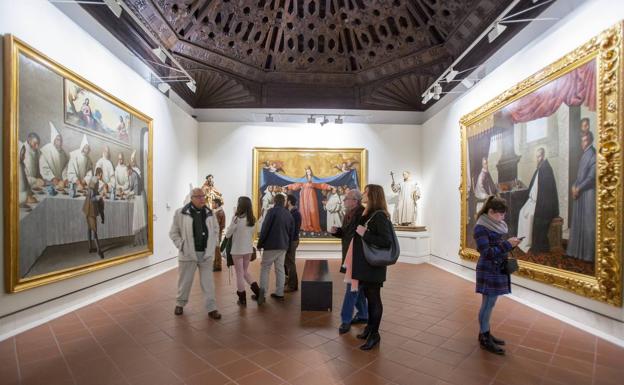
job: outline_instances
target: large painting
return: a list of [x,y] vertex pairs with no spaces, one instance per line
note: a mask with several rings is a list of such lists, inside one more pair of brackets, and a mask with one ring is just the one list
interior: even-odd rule
[[341,226],[345,211],[343,201],[346,193],[352,189],[362,190],[366,183],[367,158],[365,149],[322,149],[306,148],[302,149],[286,148],[253,148],[253,200],[254,210],[258,219],[258,230],[260,229],[266,212],[273,206],[273,198],[278,194],[293,194],[297,199],[302,218],[300,236],[301,242],[337,242],[327,231],[333,226]]
[[4,229],[6,289],[11,293],[81,274],[151,254],[153,250],[152,227],[152,151],[152,120],[14,37],[8,34],[4,40],[5,53],[4,94],[5,107],[4,150]]
[[478,256],[472,234],[477,214],[488,196],[497,195],[505,200],[509,208],[506,217],[510,235],[524,238],[512,255],[520,260],[519,275],[554,285],[594,299],[621,306],[622,204],[621,172],[622,168],[621,69],[622,25],[617,25],[501,95],[462,119],[462,203],[461,254],[465,259],[476,260]]

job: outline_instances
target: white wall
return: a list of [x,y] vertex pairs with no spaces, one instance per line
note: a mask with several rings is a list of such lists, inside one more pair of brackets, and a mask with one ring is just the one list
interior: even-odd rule
[[[109,293],[175,266],[174,248],[168,237],[168,232],[174,210],[184,198],[188,181],[197,178],[197,122],[164,96],[81,29],[55,7],[44,0],[0,0],[0,34],[12,34],[41,52],[154,119],[153,168],[154,214],[156,220],[154,224],[154,255],[71,279],[14,294],[0,293],[0,339],[53,315]],[[73,292],[77,292],[39,306],[35,305]],[[171,205],[171,211],[164,207],[168,201]],[[0,276],[4,277],[3,269],[0,265]],[[136,273],[127,274],[138,269],[142,269]],[[0,234],[4,234],[4,229],[0,229]],[[107,283],[96,285],[109,279]],[[29,310],[19,311],[33,306]]]
[[[605,0],[585,1],[552,27],[548,32],[525,47],[495,70],[468,92],[427,121],[423,126],[422,139],[423,200],[426,207],[425,222],[430,226],[432,254],[455,263],[447,263],[432,256],[432,263],[438,263],[468,277],[474,277],[474,272],[460,267],[456,263],[474,267],[474,264],[461,261],[458,256],[460,233],[460,196],[458,188],[460,184],[460,118],[495,97],[502,92],[566,54],[624,17],[624,2]],[[543,308],[593,329],[620,339],[620,343],[624,343],[624,309],[600,303],[550,286],[525,279],[514,277],[514,282],[545,294],[541,294],[514,287],[515,295]],[[585,308],[618,320],[613,320],[580,308]],[[549,296],[564,299],[559,301]]]
[[216,187],[224,194],[225,208],[228,220],[238,196],[244,195],[251,196],[252,184],[252,151],[253,147],[367,148],[368,152],[368,182],[380,184],[390,193],[390,171],[394,171],[396,181],[403,170],[411,170],[416,181],[421,182],[420,158],[418,149],[419,135],[419,127],[414,125],[381,125],[349,124],[337,125],[330,123],[322,127],[318,124],[296,123],[199,123],[199,141],[198,174],[195,183],[201,184],[207,174],[214,174]]

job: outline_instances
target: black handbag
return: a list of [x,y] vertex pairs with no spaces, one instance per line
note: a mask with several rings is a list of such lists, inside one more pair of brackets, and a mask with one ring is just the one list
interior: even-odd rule
[[[379,267],[392,265],[396,263],[400,254],[400,246],[395,231],[390,223],[390,227],[392,236],[391,246],[388,248],[381,248],[371,244],[369,244],[362,238],[363,253],[366,260],[371,266]],[[368,223],[379,211],[377,211],[371,215],[371,216],[366,222],[364,226],[367,227]]]
[[504,274],[506,274],[510,275],[517,271],[518,271],[519,267],[518,262],[516,258],[508,258],[503,261],[503,262],[501,266],[501,269]]
[[225,256],[226,262],[226,266],[233,266],[234,264],[233,259],[231,254],[232,244],[232,237],[225,237],[222,241],[220,246],[220,250],[222,253],[222,257]]

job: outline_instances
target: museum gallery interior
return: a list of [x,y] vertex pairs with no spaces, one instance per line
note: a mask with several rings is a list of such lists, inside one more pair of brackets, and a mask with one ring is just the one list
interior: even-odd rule
[[622,384],[624,369],[623,235],[624,222],[624,1],[603,0],[0,0],[3,201],[2,210],[3,289],[0,295],[0,384],[172,385],[177,384],[436,384],[515,385]]

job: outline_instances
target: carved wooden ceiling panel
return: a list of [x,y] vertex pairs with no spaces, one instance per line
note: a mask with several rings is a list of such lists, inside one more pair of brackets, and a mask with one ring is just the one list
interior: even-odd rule
[[[420,95],[477,36],[484,31],[509,4],[512,0],[123,0],[159,40],[159,44],[168,49],[195,78],[198,92],[192,93],[182,85],[175,84],[171,87],[192,106],[197,108],[240,107],[292,107],[363,108],[389,110],[424,110]],[[152,62],[157,60],[151,53],[154,44],[129,17],[116,18],[109,12],[84,5],[85,9],[137,54]],[[523,26],[511,24],[503,37],[495,45],[481,44],[465,61],[466,65],[482,62]],[[532,0],[522,1],[513,11],[523,10],[533,5]],[[172,75],[159,68],[154,68],[161,75]],[[540,13],[529,11],[524,16],[529,17]],[[318,100],[319,92],[325,96]]]

